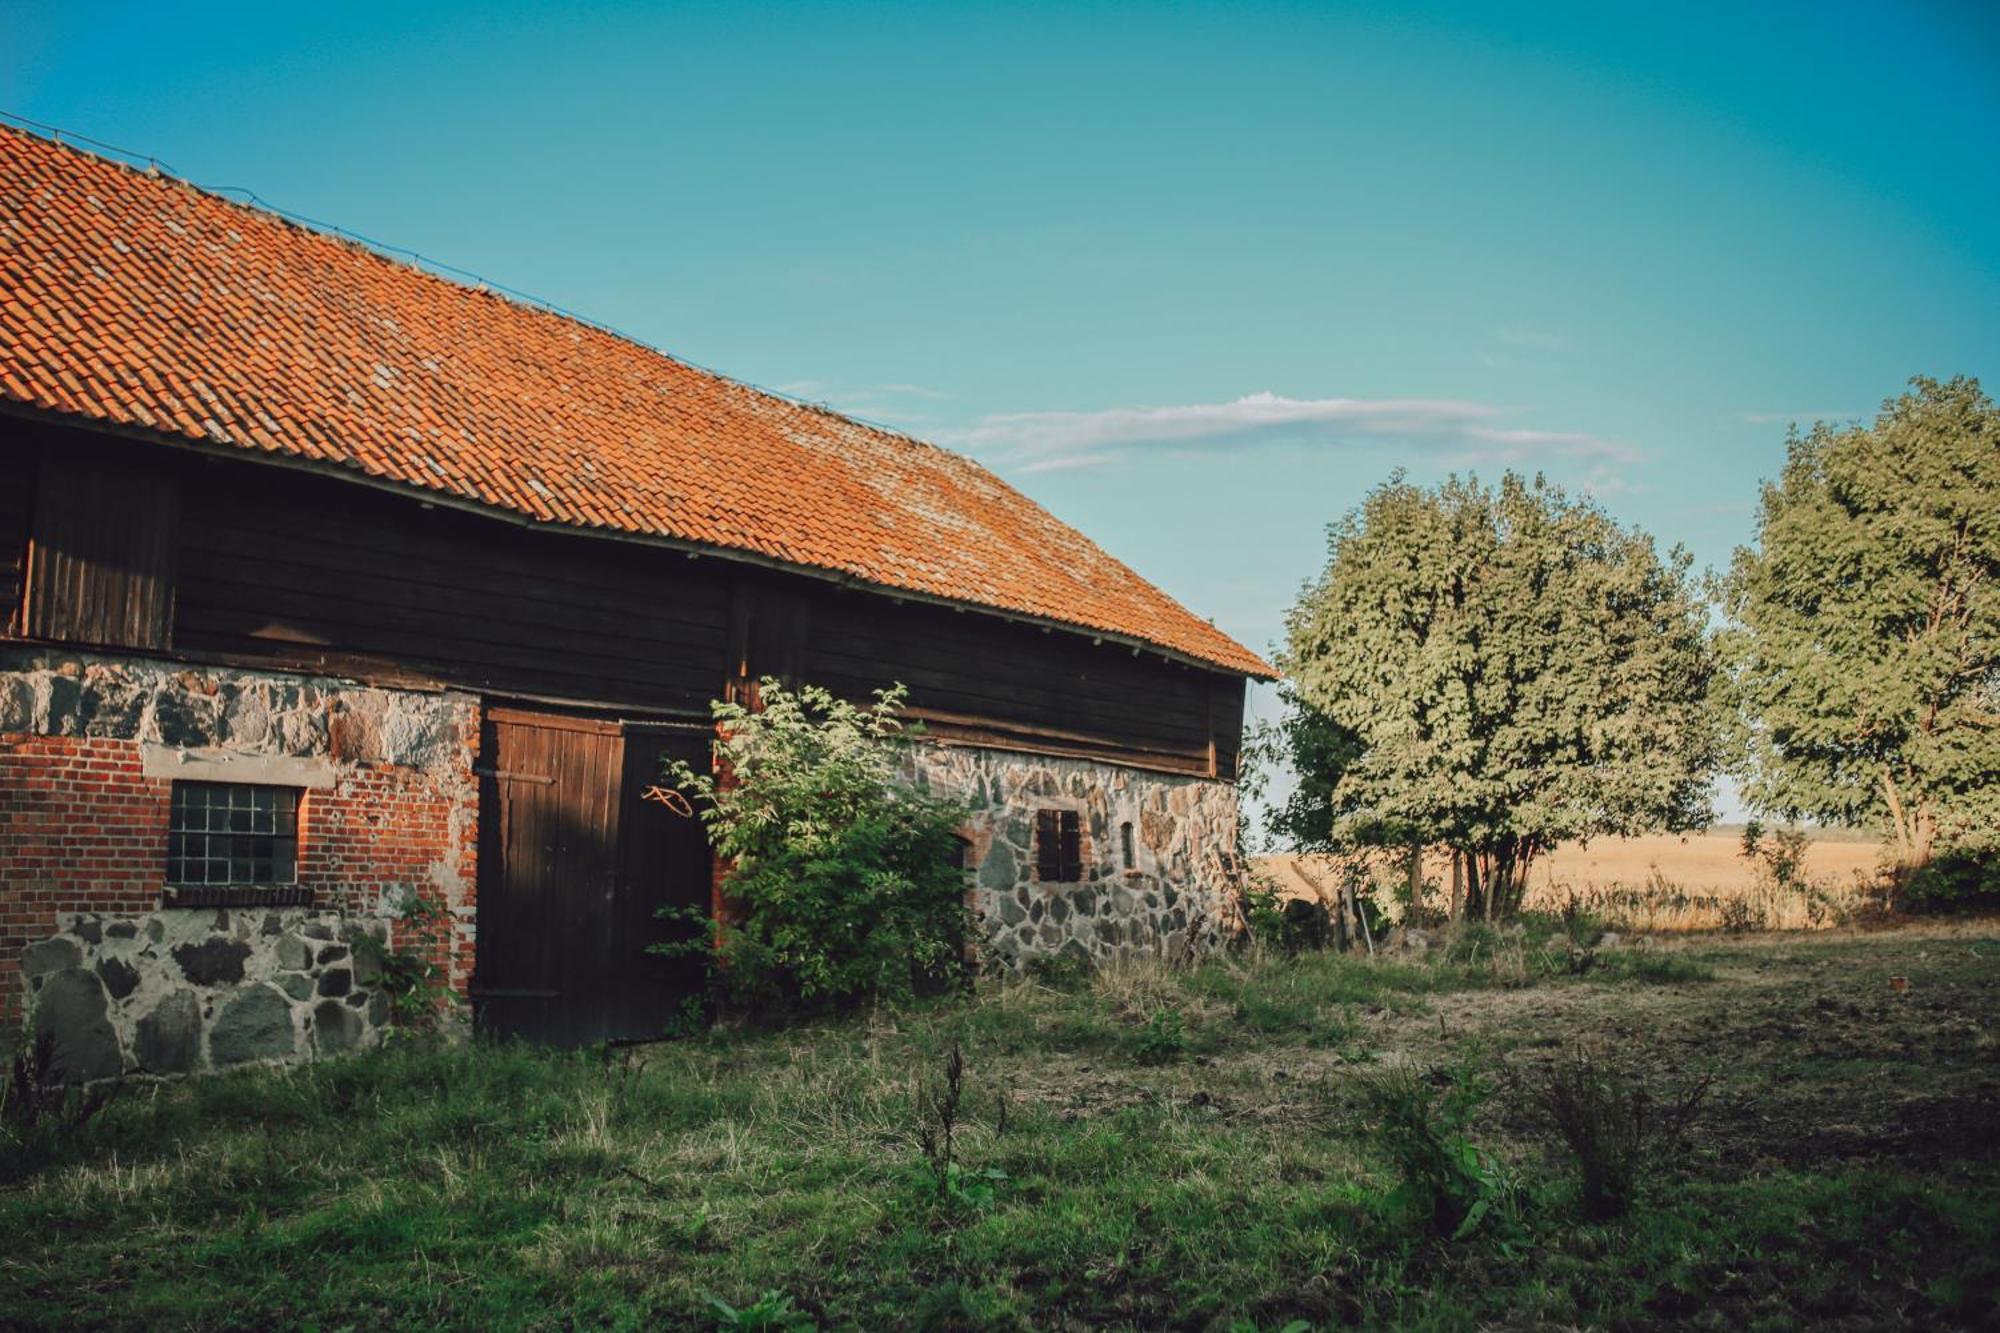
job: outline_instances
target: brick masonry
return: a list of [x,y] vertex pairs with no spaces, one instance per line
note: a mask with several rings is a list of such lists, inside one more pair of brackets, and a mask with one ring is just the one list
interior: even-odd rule
[[455,921],[451,939],[437,946],[461,990],[471,971],[475,904],[478,789],[473,767],[479,731],[477,699],[462,693],[383,689],[307,676],[23,648],[0,651],[0,1016],[19,1018],[25,996],[19,959],[25,946],[64,933],[78,917],[212,921],[214,909],[162,908],[171,778],[147,775],[148,747],[198,760],[310,760],[320,765],[326,780],[302,793],[298,880],[313,893],[313,909],[343,917],[386,918],[412,890],[443,904]]

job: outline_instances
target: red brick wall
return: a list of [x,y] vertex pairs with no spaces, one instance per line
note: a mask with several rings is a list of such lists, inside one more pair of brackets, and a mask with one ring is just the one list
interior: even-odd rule
[[[132,913],[158,910],[163,892],[170,781],[142,777],[140,744],[134,740],[0,734],[0,1017],[16,1018],[20,985],[16,961],[23,945],[56,933],[58,912]],[[301,808],[299,880],[315,890],[315,903],[367,912],[391,887],[410,886],[453,910],[457,927],[435,952],[462,991],[470,974],[477,847],[477,791],[468,750],[446,775],[381,764],[341,764],[335,787],[306,791]]]

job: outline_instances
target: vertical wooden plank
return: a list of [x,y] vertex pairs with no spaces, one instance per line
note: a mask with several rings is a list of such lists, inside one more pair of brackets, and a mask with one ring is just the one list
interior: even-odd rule
[[28,550],[24,631],[31,636],[103,646],[158,649],[170,646],[174,579],[179,527],[178,479],[161,469],[111,458],[45,457],[38,472]]
[[0,633],[17,634],[22,632],[28,546],[32,515],[33,494],[39,459],[38,453],[28,448],[19,448],[0,455]]

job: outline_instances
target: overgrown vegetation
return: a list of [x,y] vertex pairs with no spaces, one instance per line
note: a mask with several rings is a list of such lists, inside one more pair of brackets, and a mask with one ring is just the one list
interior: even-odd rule
[[1439,1238],[1460,1241],[1483,1226],[1518,1230],[1518,1191],[1502,1159],[1473,1141],[1470,1127],[1491,1090],[1477,1071],[1463,1066],[1420,1074],[1406,1064],[1371,1077],[1364,1081],[1378,1142],[1393,1164],[1399,1178],[1390,1201]]
[[0,1184],[17,1179],[58,1154],[120,1091],[119,1085],[108,1081],[81,1088],[68,1079],[59,1061],[54,1034],[42,1032],[10,1059],[5,1082],[0,1085]]
[[713,932],[705,907],[673,913],[696,928],[656,949],[708,960],[717,989],[734,1005],[767,1010],[827,1010],[873,998],[898,1000],[937,993],[962,982],[967,923],[957,834],[968,813],[962,804],[903,781],[902,688],[879,691],[873,704],[855,705],[814,686],[792,691],[770,678],[761,682],[758,707],[723,700],[712,707],[721,737],[714,774],[675,763],[665,777],[694,797],[716,853],[729,867],[723,887],[731,909]]
[[391,927],[394,937],[357,930],[351,942],[356,958],[377,971],[377,989],[389,999],[391,1021],[390,1035],[399,1039],[434,1031],[461,998],[452,986],[444,959],[448,956],[451,922],[450,913],[440,902],[413,891],[402,896]]
[[[715,1030],[642,1051],[561,1053],[417,1040],[299,1068],[247,1071],[127,1093],[53,1144],[0,1193],[0,1322],[19,1327],[939,1328],[1662,1327],[1980,1328],[2000,1319],[2000,1159],[1976,1126],[2000,1091],[1984,1036],[2000,1019],[1991,930],[1947,922],[1870,936],[1722,937],[1655,949],[1599,942],[1590,969],[1515,978],[1505,931],[1418,959],[1246,950],[1180,970],[1145,967],[1018,983],[777,1029]],[[1664,1103],[1716,1063],[1716,1083],[1680,1142],[1649,1134],[1625,1216],[1593,1221],[1580,1194],[1580,1160],[1551,1120],[1545,1090],[1579,1041]],[[1707,983],[1657,985],[1624,970],[1627,957],[1704,969]],[[1182,1051],[1156,1062],[1148,1042],[1163,1011],[1177,1017]],[[1591,931],[1535,920],[1553,958]],[[946,1120],[958,1196],[937,1187]]]
[[1549,1074],[1543,1098],[1555,1129],[1573,1159],[1578,1176],[1583,1214],[1600,1222],[1625,1215],[1633,1205],[1639,1184],[1647,1173],[1659,1171],[1681,1145],[1691,1121],[1714,1079],[1706,1074],[1675,1093],[1659,1098],[1643,1081],[1608,1064],[1585,1048],[1579,1046]]

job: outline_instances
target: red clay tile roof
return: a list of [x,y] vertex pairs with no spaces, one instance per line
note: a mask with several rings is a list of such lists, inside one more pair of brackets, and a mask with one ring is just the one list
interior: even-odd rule
[[313,462],[574,528],[682,540],[850,576],[863,582],[1138,640],[1233,672],[1269,676],[1267,664],[980,466],[957,454],[735,383],[573,319],[458,284],[264,212],[13,129],[0,126],[0,396],[37,408]]

